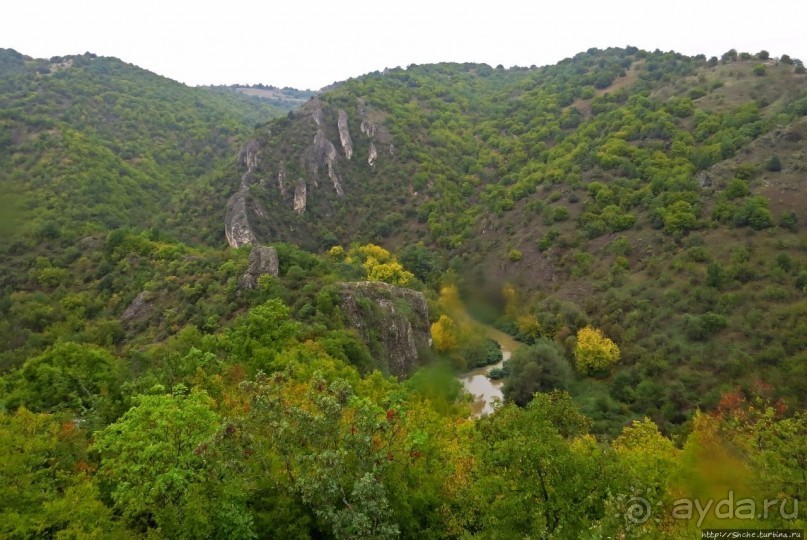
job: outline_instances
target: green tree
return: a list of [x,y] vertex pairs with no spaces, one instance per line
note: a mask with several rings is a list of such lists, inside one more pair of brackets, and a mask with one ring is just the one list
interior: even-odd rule
[[[75,411],[84,412],[91,408],[106,407],[107,413],[117,397],[124,373],[120,361],[104,349],[93,345],[64,342],[59,342],[40,355],[28,360],[16,374],[10,378],[12,389],[7,400],[7,406],[12,407],[23,405],[35,411],[51,411],[68,408]],[[100,403],[102,399],[107,401],[104,405]]]
[[243,494],[234,485],[233,471],[225,470],[223,461],[207,459],[205,450],[221,427],[221,418],[212,408],[214,402],[202,391],[189,392],[182,386],[177,386],[172,394],[141,395],[136,400],[136,404],[117,421],[98,433],[93,448],[102,457],[98,474],[109,486],[114,507],[133,529],[146,533],[159,531],[165,536],[177,538],[250,538],[254,536]]
[[97,488],[91,481],[89,474],[92,470],[86,455],[86,434],[71,420],[51,414],[37,414],[22,408],[12,414],[0,413],[0,516],[0,535],[4,538],[128,538],[122,527],[114,521],[111,510],[104,506]]
[[566,390],[573,377],[571,367],[563,355],[563,350],[557,344],[545,339],[539,339],[535,344],[528,347],[522,347],[515,351],[508,362],[510,374],[506,380],[503,389],[503,393],[506,399],[514,402],[520,406],[524,406],[531,401],[535,392],[548,392],[552,390]]
[[678,201],[674,203],[663,212],[663,219],[665,231],[671,234],[680,234],[697,228],[697,218],[691,204],[685,201]]
[[477,487],[483,511],[479,517],[482,537],[499,538],[533,537],[538,538],[568,537],[581,538],[603,518],[609,484],[614,476],[613,462],[592,439],[586,436],[587,420],[577,410],[568,394],[560,392],[537,394],[525,410],[508,403],[495,414],[479,420],[475,428],[475,447],[479,462],[479,478]]

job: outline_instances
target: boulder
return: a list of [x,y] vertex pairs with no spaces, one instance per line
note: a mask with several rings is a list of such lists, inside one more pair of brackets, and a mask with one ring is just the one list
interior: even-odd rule
[[266,246],[255,246],[250,253],[248,267],[245,273],[239,278],[238,284],[241,289],[252,289],[256,288],[260,277],[266,274],[277,277],[279,270],[279,263],[277,253],[274,247]]

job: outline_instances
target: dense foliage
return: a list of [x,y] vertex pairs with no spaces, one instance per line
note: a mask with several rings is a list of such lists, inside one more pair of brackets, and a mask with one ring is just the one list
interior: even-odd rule
[[[629,48],[587,52],[550,67],[503,69],[478,64],[413,66],[346,81],[290,115],[251,131],[272,112],[262,103],[223,89],[188,88],[111,59],[82,56],[38,60],[0,50],[0,209],[5,213],[0,270],[0,536],[11,538],[689,538],[728,522],[715,511],[686,513],[686,502],[744,501],[731,526],[805,528],[807,291],[801,153],[807,136],[805,80],[800,62],[736,53],[709,60]],[[279,275],[262,275],[253,289],[240,286],[251,248],[224,249],[222,220],[226,197],[240,175],[234,166],[237,149],[250,134],[268,145],[261,159],[286,158],[289,177],[306,172],[290,156],[305,143],[314,105],[333,126],[337,107],[348,111],[357,154],[366,155],[370,140],[359,135],[358,109],[363,107],[389,139],[374,168],[361,159],[340,164],[347,196],[333,200],[317,191],[302,217],[284,207],[269,181],[255,186],[255,198],[270,210]],[[374,319],[364,338],[351,327],[341,302],[342,282],[377,280],[422,291],[428,303],[433,348],[420,354],[432,362],[405,381],[390,377],[376,347],[383,318]],[[505,365],[504,404],[477,420],[454,374],[503,359],[494,328],[475,319],[497,325],[522,342]],[[386,298],[395,311],[407,313],[412,307]]]

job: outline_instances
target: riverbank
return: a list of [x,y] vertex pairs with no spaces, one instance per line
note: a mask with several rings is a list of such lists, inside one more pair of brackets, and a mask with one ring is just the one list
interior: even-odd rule
[[508,334],[488,324],[483,323],[473,318],[462,304],[451,311],[450,315],[462,326],[471,326],[483,332],[485,336],[494,340],[500,345],[503,357],[501,361],[495,364],[476,368],[465,373],[458,375],[457,379],[461,382],[465,391],[472,395],[476,398],[472,407],[472,415],[477,418],[493,412],[493,402],[504,399],[502,389],[503,379],[492,380],[486,376],[491,370],[502,367],[503,363],[511,357],[512,352],[518,349],[522,344]]

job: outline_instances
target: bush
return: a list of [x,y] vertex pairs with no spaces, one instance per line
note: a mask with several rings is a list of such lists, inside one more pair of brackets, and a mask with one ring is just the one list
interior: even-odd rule
[[520,250],[516,249],[511,249],[508,254],[508,257],[510,261],[515,262],[521,261],[523,257],[523,253]]
[[753,71],[754,75],[759,76],[764,76],[766,73],[766,69],[765,65],[761,64],[758,64],[753,67]]
[[777,155],[773,155],[766,164],[766,170],[770,172],[778,172],[782,170],[782,164],[780,159]]
[[787,229],[793,232],[796,232],[798,228],[798,221],[796,213],[793,211],[791,211],[782,215],[779,221],[779,226]]
[[772,226],[773,222],[772,216],[767,207],[767,200],[761,196],[755,196],[748,199],[742,207],[737,210],[734,216],[734,223],[738,226],[749,226],[756,230],[761,230]]
[[709,312],[705,314],[696,316],[687,315],[684,320],[687,337],[692,340],[703,341],[711,335],[726,326],[727,322],[725,317],[715,313]]
[[724,192],[727,198],[733,199],[746,196],[750,194],[750,191],[747,183],[743,180],[738,178],[731,181],[728,185]]

